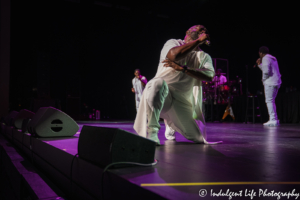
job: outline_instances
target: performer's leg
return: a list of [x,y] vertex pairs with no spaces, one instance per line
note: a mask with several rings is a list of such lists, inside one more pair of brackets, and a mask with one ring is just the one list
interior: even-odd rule
[[269,121],[276,122],[278,121],[278,118],[276,110],[275,99],[276,97],[280,86],[270,86],[266,85],[264,86],[265,92],[265,98],[268,110],[269,116]]
[[[203,124],[197,124],[194,118],[193,117],[193,111],[191,106],[190,105],[186,105],[181,102],[174,100],[173,99],[172,104],[172,109],[166,114],[168,114],[168,118],[167,122],[169,125],[171,127],[176,131],[183,135],[186,139],[193,141],[197,143],[204,143],[204,139],[203,135],[205,131],[205,125]],[[203,122],[198,122],[201,123]]]
[[160,78],[155,78],[148,82],[146,86],[148,90],[146,98],[148,104],[150,108],[150,109],[147,110],[147,120],[148,118],[147,131],[148,133],[147,138],[151,139],[155,141],[159,144],[160,144],[157,134],[160,128],[159,120],[160,114],[164,106],[165,100],[169,92],[168,86],[164,80]]
[[138,111],[139,106],[140,102],[136,100],[136,111]]

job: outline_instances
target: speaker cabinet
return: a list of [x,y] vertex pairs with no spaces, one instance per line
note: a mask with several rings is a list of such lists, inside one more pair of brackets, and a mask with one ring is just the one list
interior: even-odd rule
[[29,123],[31,120],[31,118],[28,118],[23,120],[21,129],[22,133],[28,133],[28,131],[27,127]]
[[146,164],[153,163],[155,154],[156,143],[153,141],[121,129],[89,126],[83,126],[82,130],[80,134],[78,145],[78,151],[79,157],[97,165],[101,167],[105,167],[109,164],[116,162],[133,162]]
[[63,112],[59,110],[52,107],[41,107],[34,116],[29,122],[27,126],[28,132],[32,134],[33,136],[44,137],[54,137],[69,136],[73,136],[79,129],[79,127],[77,123],[69,116]]
[[18,129],[22,129],[22,126],[23,120],[28,119],[32,119],[35,114],[35,113],[32,112],[28,110],[24,109],[20,111],[15,117],[13,121],[13,126]]

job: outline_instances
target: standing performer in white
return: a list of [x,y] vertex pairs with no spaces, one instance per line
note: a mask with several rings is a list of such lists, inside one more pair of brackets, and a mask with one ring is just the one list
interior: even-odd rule
[[146,84],[147,84],[147,80],[145,76],[140,75],[140,70],[138,69],[137,68],[134,72],[135,77],[134,77],[132,81],[133,89],[132,87],[132,92],[135,93],[136,107],[137,112],[138,110],[139,106],[142,95],[144,89]]
[[147,84],[143,93],[142,97],[134,125],[134,128],[139,135],[150,139],[156,141],[159,146],[160,142],[157,135],[160,128],[159,119],[160,117],[164,119],[166,127],[166,135],[168,139],[174,139],[174,132],[177,131],[189,140],[199,143],[208,143],[206,140],[206,133],[205,122],[202,113],[202,81],[212,81],[215,74],[211,57],[200,49],[199,45],[203,44],[209,40],[206,28],[201,25],[197,25],[190,28],[187,32],[184,40],[171,39],[166,42],[161,52],[158,69],[155,77]]
[[273,56],[269,54],[269,49],[264,46],[259,48],[259,54],[260,58],[256,61],[258,66],[262,71],[262,81],[264,85],[265,96],[265,100],[267,105],[269,116],[269,121],[263,124],[263,125],[268,126],[278,126],[279,122],[276,110],[275,99],[277,95],[279,89],[282,82],[281,79],[281,73],[280,75],[277,59]]

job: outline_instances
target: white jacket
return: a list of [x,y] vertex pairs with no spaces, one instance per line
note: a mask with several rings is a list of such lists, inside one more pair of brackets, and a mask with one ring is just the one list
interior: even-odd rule
[[258,66],[262,71],[262,80],[264,85],[279,85],[282,83],[281,78],[281,74],[280,74],[277,60],[275,57],[269,54],[266,54],[262,59],[262,63],[259,65]]

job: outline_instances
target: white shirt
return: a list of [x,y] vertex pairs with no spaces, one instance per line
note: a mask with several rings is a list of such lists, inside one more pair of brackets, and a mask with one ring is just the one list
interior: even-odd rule
[[216,84],[217,86],[223,84],[227,82],[227,78],[225,76],[221,75],[219,76],[221,77],[215,76],[213,80],[214,81],[218,81],[220,82],[216,82]]
[[[135,95],[136,101],[140,101],[144,88],[141,82],[138,78],[136,78],[136,77],[132,79],[132,84],[135,91]],[[147,83],[147,81],[146,77],[142,76],[141,81],[142,79],[145,84]]]
[[280,74],[277,60],[275,57],[269,54],[266,54],[262,59],[262,63],[259,65],[258,66],[262,71],[262,80],[264,85],[279,85],[282,83],[281,78],[281,74]]
[[[198,80],[179,71],[177,71],[170,67],[164,67],[162,61],[165,60],[168,53],[171,48],[185,44],[183,40],[170,39],[166,42],[161,52],[158,68],[155,78],[161,78],[167,83],[168,87],[173,99],[173,101],[177,101],[186,106],[186,110],[191,110],[191,114],[198,126],[204,138],[206,139],[205,122],[204,118],[202,114],[202,81]],[[210,77],[214,77],[215,74],[213,66],[211,57],[206,53],[202,51],[193,51],[177,63],[183,65],[187,65],[190,70],[200,71]],[[147,110],[146,93],[144,92],[134,126],[134,129],[139,133],[146,133],[146,114]],[[178,116],[178,121],[173,121],[170,126],[175,130],[179,129],[184,131],[185,127],[181,120],[184,119],[184,116]],[[167,111],[172,113],[172,110],[177,110],[173,103],[171,108]],[[167,121],[169,120],[164,117]]]

